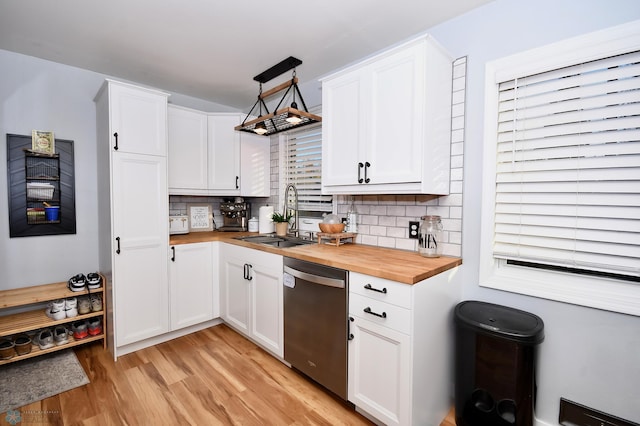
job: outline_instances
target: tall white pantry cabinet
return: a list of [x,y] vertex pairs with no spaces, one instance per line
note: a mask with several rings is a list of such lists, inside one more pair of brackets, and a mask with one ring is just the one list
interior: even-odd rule
[[167,268],[168,212],[167,157],[167,102],[168,94],[115,81],[107,80],[96,97],[98,161],[99,253],[100,270],[107,276],[107,312],[109,346],[116,358],[120,349],[132,343],[165,333],[169,330],[169,315],[168,304],[169,286]]

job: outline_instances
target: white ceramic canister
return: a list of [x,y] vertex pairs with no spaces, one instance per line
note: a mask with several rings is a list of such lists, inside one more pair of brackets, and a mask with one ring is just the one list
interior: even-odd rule
[[257,218],[253,217],[248,221],[248,231],[251,232],[258,232],[259,230],[259,221]]

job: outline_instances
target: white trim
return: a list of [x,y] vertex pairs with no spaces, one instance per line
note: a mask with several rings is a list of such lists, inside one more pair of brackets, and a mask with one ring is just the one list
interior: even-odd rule
[[480,286],[611,311],[640,316],[640,284],[610,279],[579,276],[565,273],[512,266],[493,258],[492,252],[494,230],[497,116],[497,84],[502,81],[602,57],[629,52],[640,48],[640,20],[517,54],[487,63],[485,77],[485,121],[484,142],[480,255],[479,277]]

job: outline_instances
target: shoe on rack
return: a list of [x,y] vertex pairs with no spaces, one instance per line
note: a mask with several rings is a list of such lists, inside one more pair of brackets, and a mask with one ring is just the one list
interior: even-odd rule
[[80,296],[77,301],[77,309],[79,314],[82,315],[87,314],[91,312],[91,302],[89,296]]
[[99,335],[102,331],[102,322],[100,317],[92,317],[87,321],[88,325],[88,333],[89,335],[94,336]]
[[32,346],[32,339],[26,334],[20,334],[14,337],[15,350],[18,355],[25,355],[31,352]]
[[76,292],[82,291],[85,290],[86,284],[86,279],[85,275],[80,273],[70,278],[68,282],[68,286],[71,291]]
[[87,325],[86,321],[77,321],[72,324],[73,335],[74,339],[82,339],[87,337],[88,335]]
[[54,320],[61,320],[66,318],[65,305],[65,300],[59,299],[50,302],[47,307],[45,312],[48,317]]
[[50,329],[42,329],[37,333],[36,337],[35,342],[42,350],[50,348],[54,346],[53,341],[53,335]]
[[92,294],[90,297],[91,304],[91,308],[92,312],[97,312],[102,310],[103,308],[101,295],[97,294]]
[[102,279],[100,275],[96,272],[91,273],[87,274],[87,280],[86,278],[87,286],[88,288],[94,290],[92,289],[97,289],[101,287],[102,285]]
[[76,297],[70,297],[65,299],[65,315],[67,318],[71,318],[77,316],[78,314],[77,304],[77,300]]
[[68,343],[68,333],[67,329],[63,326],[58,326],[54,328],[53,334],[53,338],[57,346],[63,345]]
[[7,338],[0,339],[0,360],[7,360],[12,358],[16,354],[15,349],[15,343],[11,340]]

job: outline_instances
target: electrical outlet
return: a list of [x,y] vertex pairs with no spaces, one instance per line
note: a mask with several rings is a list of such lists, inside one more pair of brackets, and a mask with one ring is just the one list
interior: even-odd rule
[[419,222],[415,221],[410,221],[409,224],[409,238],[412,239],[419,239]]

